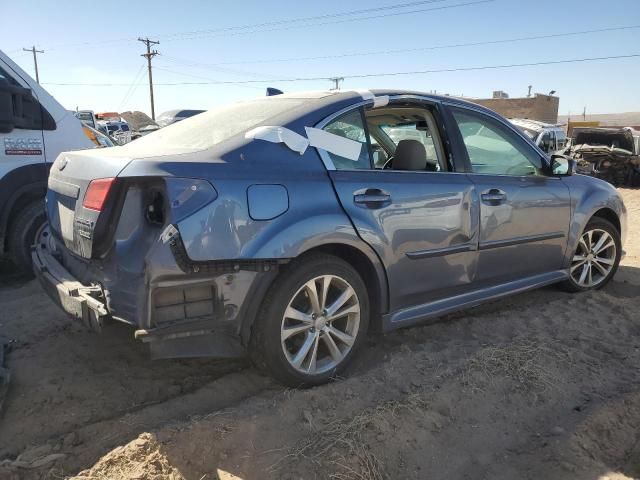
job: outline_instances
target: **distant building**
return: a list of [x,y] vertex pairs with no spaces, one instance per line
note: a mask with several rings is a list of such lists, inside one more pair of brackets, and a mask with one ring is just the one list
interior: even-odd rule
[[466,98],[466,100],[482,105],[493,110],[507,118],[518,118],[535,120],[547,123],[554,124],[558,122],[559,102],[559,97],[555,96],[536,93],[534,96],[521,98],[510,98],[506,92],[500,91],[493,91],[493,98],[487,99],[472,99]]

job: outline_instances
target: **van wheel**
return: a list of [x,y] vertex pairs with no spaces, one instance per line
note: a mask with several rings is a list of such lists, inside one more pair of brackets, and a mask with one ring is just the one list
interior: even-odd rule
[[32,267],[31,254],[31,247],[35,242],[37,233],[45,226],[47,222],[43,200],[37,200],[24,207],[16,216],[11,226],[8,238],[8,249],[12,259],[18,268],[25,272],[31,272]]
[[355,269],[341,259],[330,255],[319,254],[296,260],[288,265],[268,291],[255,324],[251,340],[251,354],[258,367],[265,369],[281,382],[292,387],[304,387],[326,383],[346,368],[358,349],[368,329],[370,308],[367,291],[363,281]]
[[577,248],[572,257],[570,269],[570,277],[560,285],[565,289],[571,292],[577,292],[603,288],[611,279],[617,270],[621,256],[621,246],[620,235],[615,227],[609,221],[599,218],[592,218],[585,228],[579,240]]

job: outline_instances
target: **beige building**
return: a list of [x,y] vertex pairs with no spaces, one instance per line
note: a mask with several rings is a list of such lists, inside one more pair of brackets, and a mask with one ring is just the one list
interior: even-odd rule
[[493,110],[507,118],[519,118],[536,120],[547,123],[557,123],[558,119],[559,105],[559,97],[537,93],[530,97],[518,98],[509,98],[504,92],[498,91],[494,93],[494,98],[486,99],[465,99],[484,106]]

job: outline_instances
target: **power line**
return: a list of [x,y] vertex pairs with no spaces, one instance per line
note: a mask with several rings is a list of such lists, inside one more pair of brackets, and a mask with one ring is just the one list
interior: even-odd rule
[[34,66],[35,70],[36,81],[39,85],[39,76],[37,60],[37,53],[44,53],[44,50],[36,50],[35,46],[30,47],[29,49],[25,48],[21,49],[26,52],[31,52],[33,55]]
[[[403,15],[415,14],[430,11],[461,7],[493,2],[498,0],[478,0],[461,4],[449,5],[433,8],[417,9],[408,11],[331,21],[313,24],[291,25],[293,23],[300,23],[325,19],[342,17],[377,11],[408,8],[414,6],[452,1],[450,0],[424,0],[390,5],[373,8],[325,14],[312,17],[303,17],[253,24],[239,25],[212,29],[162,34],[154,35],[164,41],[185,40],[196,39],[202,36],[222,36],[226,33],[230,35],[239,35],[268,32],[334,24]],[[132,42],[137,39],[133,36],[114,39],[107,39],[96,41],[88,41],[73,43],[54,44],[48,47],[49,50],[71,47],[99,45],[117,43]],[[272,25],[277,28],[264,29]]]
[[632,25],[630,26],[612,27],[608,28],[589,30],[530,36],[462,43],[438,45],[423,47],[387,50],[379,50],[315,56],[293,57],[274,59],[262,59],[213,63],[211,64],[201,63],[196,65],[204,67],[218,67],[228,65],[263,64],[297,61],[307,61],[366,56],[383,55],[457,48],[490,45],[535,40],[565,37],[607,32],[620,31],[640,28],[640,25]]
[[153,87],[152,70],[151,61],[153,57],[159,54],[157,50],[151,50],[151,45],[157,45],[161,42],[151,40],[147,37],[148,38],[138,38],[138,40],[146,45],[146,53],[140,55],[147,59],[148,71],[149,88],[150,94],[151,114],[152,120],[156,121],[155,120],[155,115],[154,94]]
[[[640,54],[634,54],[585,58],[549,61],[524,63],[482,66],[464,67],[458,67],[441,69],[406,71],[369,73],[363,74],[341,75],[346,79],[352,79],[376,77],[383,77],[440,73],[489,70],[506,69],[524,67],[564,64],[635,58],[640,57]],[[197,85],[226,85],[260,83],[289,82],[318,81],[325,81],[333,77],[330,75],[325,76],[288,78],[276,79],[259,79],[227,81],[189,82],[159,83],[155,85],[168,86]],[[57,83],[51,82],[46,85],[65,86],[126,86],[129,84],[107,83]]]
[[144,71],[144,65],[141,65],[128,89],[119,105],[118,110],[122,109],[125,104],[137,89],[139,83],[142,78]]
[[252,24],[238,25],[233,26],[174,33],[172,34],[156,34],[155,37],[166,37],[194,35],[208,33],[215,33],[268,27],[280,25],[289,25],[292,23],[306,22],[334,18],[357,15],[379,11],[407,8],[427,4],[440,3],[451,0],[424,0],[397,4],[391,4],[378,7],[340,12],[324,14],[313,16],[292,18],[280,20]]
[[[217,81],[208,77],[204,77],[202,76],[189,74],[172,70],[162,67],[160,67],[156,66],[155,69],[178,75],[189,77],[202,79],[210,81]],[[248,85],[240,84],[238,86],[246,88],[254,89],[258,89],[260,90],[263,88],[259,87],[252,86]]]
[[[405,15],[463,7],[495,2],[497,0],[478,0],[469,2],[443,6],[382,14],[376,15],[323,22],[297,25],[286,25],[279,27],[264,29],[248,30],[233,32],[216,32],[194,35],[178,37],[182,34],[175,34],[173,38],[169,38],[163,41],[190,40],[209,37],[231,36],[271,32],[328,25],[382,18]],[[448,0],[438,0],[442,2]]]

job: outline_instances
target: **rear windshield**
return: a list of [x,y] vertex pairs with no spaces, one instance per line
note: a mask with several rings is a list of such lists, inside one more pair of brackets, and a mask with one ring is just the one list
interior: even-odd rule
[[293,109],[308,101],[309,99],[268,97],[261,99],[238,103],[210,110],[179,122],[172,124],[127,145],[131,150],[146,149],[161,149],[167,151],[194,151],[207,149],[228,139],[235,135],[246,131],[276,116]]

